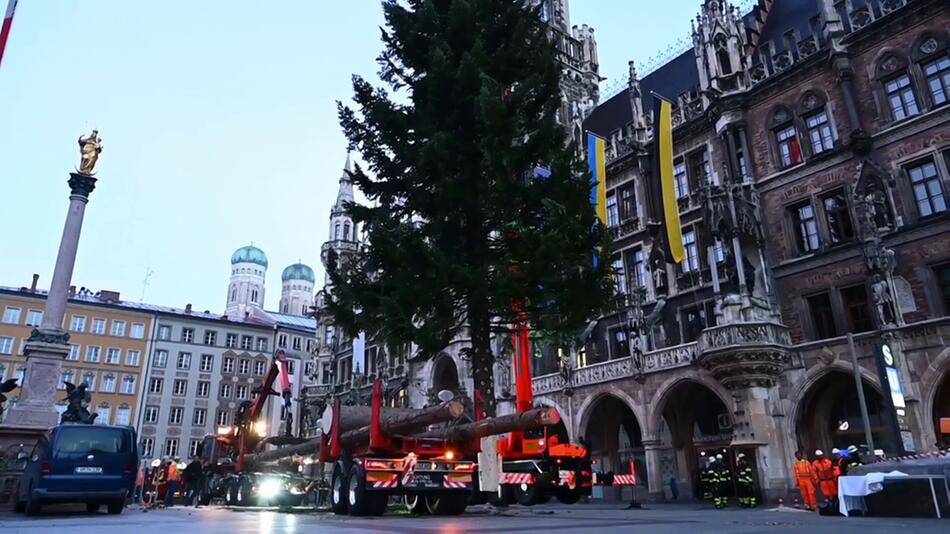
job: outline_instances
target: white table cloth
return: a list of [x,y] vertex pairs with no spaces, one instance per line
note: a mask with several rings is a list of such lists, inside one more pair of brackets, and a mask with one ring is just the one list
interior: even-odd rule
[[861,476],[840,476],[838,482],[839,512],[847,517],[850,510],[859,510],[863,513],[867,512],[864,497],[873,493],[882,491],[884,478],[908,476],[904,473],[899,471],[893,471],[889,473],[872,473]]

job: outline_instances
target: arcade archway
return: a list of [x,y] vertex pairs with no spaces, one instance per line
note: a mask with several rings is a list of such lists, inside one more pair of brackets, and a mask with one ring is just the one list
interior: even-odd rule
[[950,447],[950,371],[944,373],[933,400],[932,413],[936,443],[940,447]]
[[[605,395],[590,406],[590,414],[581,441],[588,449],[596,471],[604,473],[630,474],[632,465],[642,485],[646,484],[647,477],[641,427],[635,415],[623,401],[613,395]],[[622,498],[617,492],[598,495],[600,488],[596,488],[595,496],[609,499]]]
[[[796,420],[796,435],[798,447],[810,457],[818,449],[829,451],[834,448],[844,449],[851,445],[860,446],[867,445],[854,376],[844,371],[831,371],[812,385],[799,404]],[[863,386],[868,412],[872,438],[876,449],[882,449],[888,453],[895,451],[896,444],[889,426],[883,398],[874,386],[864,381]]]
[[450,356],[442,355],[435,362],[433,369],[433,377],[432,381],[433,387],[433,395],[443,390],[447,390],[459,397],[461,391],[458,370],[454,361]]
[[699,475],[707,455],[722,454],[727,461],[731,456],[728,452],[732,439],[732,417],[723,399],[707,386],[693,381],[681,381],[664,395],[658,433],[661,447],[660,460],[663,491],[673,493],[671,480],[676,480],[676,493],[688,497],[699,497]]

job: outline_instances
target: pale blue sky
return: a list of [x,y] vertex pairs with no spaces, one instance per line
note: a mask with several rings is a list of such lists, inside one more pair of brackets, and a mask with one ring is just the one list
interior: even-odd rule
[[[336,100],[349,100],[352,72],[375,79],[381,12],[378,0],[288,0],[269,2],[242,0],[83,0],[20,0],[0,74],[0,286],[28,286],[33,272],[41,274],[40,286],[48,288],[68,200],[67,175],[78,163],[77,137],[97,127],[105,143],[97,174],[100,180],[88,206],[73,283],[78,286],[120,291],[126,300],[140,300],[147,267],[154,271],[144,298],[156,304],[223,311],[232,251],[253,240],[269,257],[267,306],[275,309],[279,298],[281,269],[299,259],[315,268],[320,283],[319,247],[326,237],[328,210],[335,197],[346,146],[336,118]],[[595,27],[604,77],[626,77],[628,59],[646,59],[687,33],[701,0],[666,0],[662,10],[646,0],[572,0],[571,22]]]

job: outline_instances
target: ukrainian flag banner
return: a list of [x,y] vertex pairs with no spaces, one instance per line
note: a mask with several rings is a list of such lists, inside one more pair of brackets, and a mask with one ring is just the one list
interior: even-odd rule
[[607,225],[606,202],[606,182],[605,159],[605,140],[592,132],[588,132],[588,163],[592,179],[591,188],[591,195],[590,202],[594,206],[597,217],[605,226]]
[[653,126],[654,154],[654,185],[653,192],[661,192],[660,213],[656,214],[666,229],[667,253],[667,259],[675,263],[681,263],[685,258],[678,204],[674,184],[672,129],[671,113],[672,107],[670,102],[654,93],[654,122]]

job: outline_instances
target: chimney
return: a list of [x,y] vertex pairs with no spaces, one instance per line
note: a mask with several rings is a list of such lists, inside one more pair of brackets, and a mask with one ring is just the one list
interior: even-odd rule
[[38,274],[34,273],[32,276],[32,282],[30,288],[31,293],[36,291],[39,278]]
[[192,313],[192,304],[188,303],[190,304],[186,304],[185,311],[185,313],[189,314]]
[[120,293],[115,291],[107,290],[101,290],[98,295],[100,300],[107,302],[120,302]]

